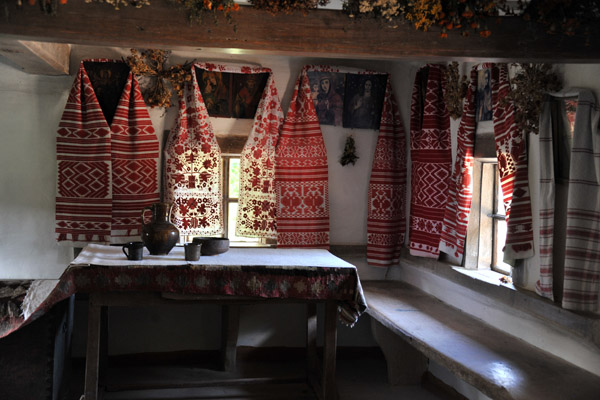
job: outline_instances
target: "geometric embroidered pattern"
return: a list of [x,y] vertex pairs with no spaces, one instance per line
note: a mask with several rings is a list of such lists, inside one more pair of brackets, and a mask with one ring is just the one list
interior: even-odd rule
[[437,258],[439,254],[439,247],[445,211],[447,205],[451,167],[451,161],[450,117],[444,99],[444,65],[429,65],[420,69],[417,73],[413,89],[411,109],[411,158],[412,162],[411,183],[410,240],[410,254],[424,257]]
[[276,191],[278,208],[277,213],[277,239],[278,247],[292,247],[329,248],[329,211],[327,155],[320,126],[312,99],[308,76],[308,70],[321,70],[320,67],[305,66],[298,77],[276,150]]
[[68,242],[76,246],[83,246],[88,243],[120,243],[132,240],[139,240],[140,232],[139,213],[146,206],[159,200],[158,183],[158,142],[136,78],[129,72],[110,126],[107,121],[84,63],[103,63],[106,68],[120,61],[100,60],[83,60],[69,95],[57,132],[57,164],[56,235],[57,241]]
[[368,191],[367,242],[367,263],[374,266],[388,266],[399,262],[401,249],[405,241],[406,221],[405,213],[406,207],[406,188],[407,172],[406,139],[400,114],[394,97],[392,93],[391,80],[388,75],[379,131],[371,172]]

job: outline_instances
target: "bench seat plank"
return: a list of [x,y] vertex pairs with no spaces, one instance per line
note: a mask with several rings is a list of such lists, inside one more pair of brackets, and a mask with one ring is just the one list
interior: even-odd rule
[[452,307],[414,287],[400,281],[363,281],[363,287],[368,306],[368,314],[408,342],[428,358],[445,367],[459,377],[493,399],[530,399],[585,400],[600,398],[600,377],[495,328],[457,309]]

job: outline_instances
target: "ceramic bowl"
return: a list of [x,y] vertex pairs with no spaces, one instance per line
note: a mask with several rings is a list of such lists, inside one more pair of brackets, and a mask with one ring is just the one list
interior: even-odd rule
[[201,243],[201,255],[215,255],[224,253],[228,251],[229,249],[230,242],[228,238],[204,237],[194,237],[193,240],[194,243]]

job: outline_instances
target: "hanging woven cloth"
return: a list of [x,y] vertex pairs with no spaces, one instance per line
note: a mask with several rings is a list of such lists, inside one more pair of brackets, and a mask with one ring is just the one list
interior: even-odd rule
[[476,118],[477,71],[479,66],[474,66],[471,71],[468,89],[463,108],[462,116],[458,130],[457,141],[457,151],[453,174],[449,189],[447,206],[445,212],[440,244],[440,251],[450,255],[455,259],[457,263],[462,264],[467,229],[471,206],[473,186],[473,172]]
[[297,81],[283,127],[276,153],[276,187],[278,207],[277,214],[277,235],[278,247],[294,247],[329,248],[329,211],[327,154],[318,118],[313,102],[307,73],[310,67],[303,68]]
[[370,265],[379,266],[387,266],[398,263],[401,249],[405,239],[406,221],[405,213],[406,207],[406,140],[400,114],[392,92],[390,80],[388,76],[378,139],[376,146],[369,185],[368,197],[367,240],[367,260]]
[[280,128],[283,122],[283,113],[271,70],[264,68],[242,68],[241,73],[268,73],[267,82],[257,109],[252,130],[242,151],[240,165],[240,193],[236,226],[236,235],[248,237],[277,238],[276,218],[277,208],[275,186],[275,165],[276,149]]
[[492,69],[492,97],[494,134],[500,179],[507,222],[507,231],[506,244],[504,250],[504,260],[508,262],[519,259],[525,259],[533,256],[533,229],[531,211],[531,204],[528,181],[528,170],[526,133],[517,127],[515,120],[513,102],[503,102],[510,92],[510,86],[508,74],[508,68],[506,64],[495,64]]
[[56,232],[58,241],[80,246],[93,242],[100,243],[120,243],[140,239],[139,215],[143,208],[159,200],[158,183],[158,142],[136,79],[124,62],[98,59],[82,61],[57,131],[57,162],[58,168],[56,210]]
[[[212,77],[217,73],[244,74],[268,74],[267,82],[256,111],[253,126],[242,152],[240,164],[240,188],[236,226],[236,234],[240,236],[272,238],[276,236],[276,198],[274,186],[275,170],[275,148],[283,116],[271,69],[266,68],[242,67],[232,67],[205,63],[193,65],[191,82],[186,85],[184,96],[180,101],[180,108],[175,127],[170,134],[165,149],[165,200],[174,204],[173,211],[174,221],[183,235],[220,235],[223,231],[223,218],[221,182],[221,152],[209,119],[208,111],[199,86],[197,77],[201,74]],[[238,114],[246,114],[252,99],[251,93],[246,89],[241,90],[237,99]]]
[[541,164],[540,187],[540,279],[536,286],[538,294],[553,299],[553,247],[562,245],[554,243],[555,235],[554,217],[556,182],[565,179],[568,183],[564,261],[564,280],[562,302],[563,308],[584,311],[596,311],[598,307],[598,296],[600,289],[600,201],[600,131],[599,127],[600,115],[593,94],[587,90],[579,90],[577,94],[577,107],[574,121],[570,153],[564,159],[566,165],[561,165],[560,153],[570,150],[564,148],[564,143],[561,139],[570,134],[563,105],[560,110],[560,115],[552,110],[552,101],[545,102],[540,120],[540,160]]
[[197,80],[197,70],[200,65],[194,65],[191,70],[191,81],[185,85],[183,97],[180,99],[178,115],[174,126],[169,135],[164,150],[164,167],[163,184],[165,201],[173,204],[172,213],[172,221],[179,229],[181,235],[198,235],[207,236],[218,235],[223,232],[223,216],[221,182],[221,171],[222,163],[221,154]]
[[418,71],[415,80],[412,97],[411,112],[411,136],[410,140],[412,165],[411,184],[410,226],[409,230],[410,254],[424,257],[437,258],[439,254],[439,246],[445,210],[447,203],[452,160],[451,147],[450,122],[449,114],[443,98],[444,84],[444,66],[438,65],[427,65]]
[[459,127],[457,156],[447,209],[445,215],[443,232],[440,245],[440,249],[460,261],[463,259],[466,232],[472,196],[473,154],[476,126],[475,112],[476,104],[475,99],[478,68],[492,68],[492,99],[494,134],[500,179],[508,227],[503,259],[508,262],[518,259],[530,258],[533,254],[533,238],[530,200],[528,182],[526,134],[519,130],[514,120],[514,107],[512,103],[503,101],[509,93],[510,87],[507,64],[484,64],[480,66],[474,66],[471,73],[471,81],[464,108],[463,116]]

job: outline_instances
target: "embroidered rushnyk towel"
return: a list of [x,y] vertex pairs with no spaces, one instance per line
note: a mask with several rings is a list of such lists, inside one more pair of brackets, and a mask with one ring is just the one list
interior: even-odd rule
[[164,184],[165,200],[174,204],[173,211],[173,221],[183,235],[217,235],[223,232],[221,153],[197,79],[203,71],[244,74],[268,74],[268,78],[255,115],[253,126],[241,155],[239,204],[236,225],[236,234],[240,236],[272,238],[276,236],[275,149],[283,116],[271,69],[256,67],[237,67],[203,63],[194,65],[192,69],[192,80],[186,86],[175,125],[170,134],[164,152],[165,180]]
[[411,109],[411,159],[412,165],[411,184],[410,226],[409,230],[410,250],[411,255],[433,258],[438,258],[440,239],[448,195],[452,158],[451,150],[450,117],[444,101],[444,65],[427,65],[417,72],[413,89]]
[[494,134],[500,179],[507,222],[507,236],[504,251],[504,260],[508,262],[518,259],[530,258],[533,254],[533,237],[531,213],[531,205],[528,182],[526,134],[517,127],[514,118],[514,105],[501,101],[507,96],[510,89],[507,64],[484,64],[480,66],[474,66],[471,73],[471,81],[459,130],[457,157],[448,205],[445,215],[443,232],[440,246],[441,250],[462,261],[467,225],[471,206],[473,167],[472,157],[475,137],[476,121],[474,117],[475,106],[476,74],[477,69],[483,67],[492,69],[492,98]]
[[[272,70],[265,68],[258,68],[242,67],[238,72],[248,74],[267,73],[268,78],[255,115],[253,126],[241,155],[240,168],[240,191],[236,224],[236,235],[248,237],[277,238],[276,216],[277,210],[275,186],[275,169],[276,147],[281,126],[283,122],[283,113],[274,80]],[[229,68],[227,72],[237,72]]]
[[374,156],[369,184],[368,197],[367,238],[367,260],[370,265],[379,266],[387,266],[398,263],[401,249],[405,239],[406,221],[405,213],[406,207],[406,140],[401,118],[391,87],[391,83],[388,75],[380,126],[380,130]]
[[66,105],[57,133],[57,166],[56,229],[57,241],[79,246],[92,242],[107,243],[121,243],[140,238],[140,211],[146,206],[159,200],[158,183],[158,142],[137,81],[125,63],[102,59],[82,61]]
[[457,136],[457,151],[453,174],[449,189],[447,206],[445,212],[440,244],[440,250],[456,259],[457,263],[462,263],[464,253],[465,241],[472,199],[473,183],[473,171],[476,122],[477,65],[471,71],[467,94],[464,102],[462,115]]
[[278,247],[294,247],[329,248],[329,210],[327,154],[315,108],[313,102],[307,73],[312,67],[305,66],[298,77],[289,108],[283,126],[276,152],[276,188],[278,208],[277,213],[277,237]]
[[510,85],[508,73],[508,68],[506,64],[495,64],[492,68],[492,94],[494,134],[500,179],[507,222],[507,235],[504,250],[504,260],[508,262],[519,259],[525,259],[533,256],[533,229],[531,211],[531,203],[529,191],[528,176],[527,146],[526,133],[516,126],[514,113],[515,113],[513,102],[503,102],[510,92]]

